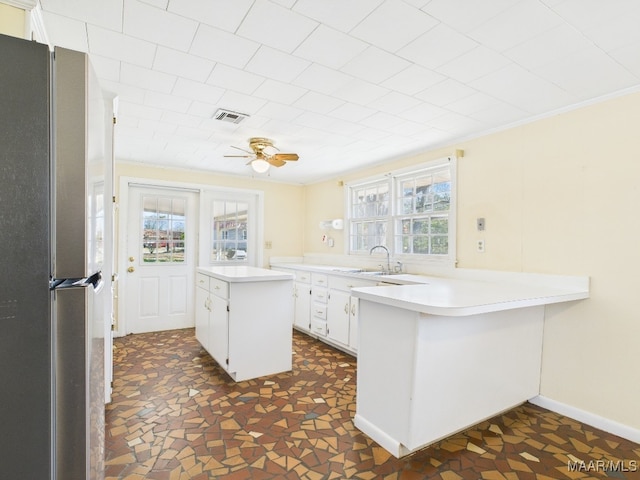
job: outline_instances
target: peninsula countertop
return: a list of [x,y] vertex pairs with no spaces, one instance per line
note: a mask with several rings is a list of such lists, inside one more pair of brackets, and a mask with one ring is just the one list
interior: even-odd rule
[[589,297],[588,280],[582,285],[561,286],[557,285],[552,286],[512,283],[496,281],[486,281],[432,277],[424,276],[424,283],[411,285],[390,285],[356,288],[352,290],[352,295],[358,298],[422,313],[449,316],[464,316],[490,312],[584,299]]
[[387,274],[381,275],[377,272],[366,272],[356,267],[291,263],[276,263],[272,267],[323,273],[348,277],[369,278],[378,282],[377,286],[352,288],[352,295],[358,298],[422,313],[449,316],[465,316],[490,312],[585,299],[589,297],[589,277],[531,273],[456,269],[452,271],[450,276],[436,276],[425,274]]

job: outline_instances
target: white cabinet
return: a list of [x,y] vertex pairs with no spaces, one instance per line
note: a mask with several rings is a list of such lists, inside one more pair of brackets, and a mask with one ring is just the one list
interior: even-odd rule
[[196,279],[196,285],[195,332],[196,338],[219,364],[226,366],[228,362],[228,297],[229,287],[226,283],[198,272]]
[[311,332],[322,337],[326,336],[327,328],[327,311],[328,291],[327,287],[328,283],[328,276],[324,274],[312,272],[311,275],[311,295],[312,299],[311,306]]
[[351,289],[359,287],[374,286],[376,282],[370,280],[337,275],[329,276],[328,288],[327,335],[328,339],[345,347],[350,351],[356,352],[358,344],[358,322],[359,300],[351,295]]
[[331,290],[328,303],[327,322],[327,337],[331,340],[338,342],[345,346],[349,346],[350,325],[351,309],[350,300],[351,298],[350,293],[337,290]]
[[196,281],[195,304],[195,332],[196,338],[205,349],[209,350],[209,321],[210,309],[209,286],[208,277],[197,273]]
[[294,275],[293,292],[292,292],[294,304],[293,326],[297,329],[307,333],[311,331],[311,272],[296,270],[282,267],[278,267],[271,270],[286,272]]
[[311,327],[311,316],[310,312],[311,304],[311,274],[308,272],[295,271],[294,294],[294,325],[296,328],[305,332],[309,332]]
[[224,368],[228,371],[229,361],[229,317],[228,298],[219,296],[215,292],[211,292],[210,299],[210,326],[208,342],[209,346],[208,350],[212,357]]
[[213,267],[198,269],[196,301],[196,338],[233,380],[240,381],[292,370],[293,275],[251,267]]
[[339,273],[337,267],[335,272],[329,269],[307,269],[303,266],[279,266],[273,268],[278,271],[292,272],[295,276],[294,291],[295,312],[294,317],[294,327],[316,338],[351,354],[356,354],[358,346],[358,323],[359,299],[351,295],[351,288],[370,286],[375,286],[378,281],[368,278],[360,278],[355,275],[347,273]]

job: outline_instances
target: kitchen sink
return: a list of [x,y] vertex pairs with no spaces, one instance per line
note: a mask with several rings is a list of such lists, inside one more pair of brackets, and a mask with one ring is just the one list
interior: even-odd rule
[[402,274],[399,272],[394,272],[374,271],[363,271],[365,270],[357,272],[351,272],[358,275],[373,276],[390,276]]

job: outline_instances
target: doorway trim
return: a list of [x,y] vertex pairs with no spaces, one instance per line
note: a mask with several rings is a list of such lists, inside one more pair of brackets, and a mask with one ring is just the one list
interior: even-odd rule
[[[114,337],[125,336],[127,331],[125,315],[126,295],[126,275],[120,274],[127,271],[127,260],[126,237],[128,216],[127,210],[129,201],[129,185],[155,188],[160,188],[182,190],[198,193],[198,225],[203,211],[204,193],[210,191],[221,191],[233,193],[247,193],[256,195],[257,201],[256,246],[257,244],[256,266],[262,266],[263,260],[264,230],[264,191],[255,189],[226,187],[213,184],[168,181],[156,179],[140,177],[121,176],[118,183],[119,187],[116,203],[118,229],[116,247],[117,268],[115,274],[118,279],[116,292],[114,297],[117,304],[115,323]],[[202,236],[199,231],[196,246],[196,269],[199,262]]]

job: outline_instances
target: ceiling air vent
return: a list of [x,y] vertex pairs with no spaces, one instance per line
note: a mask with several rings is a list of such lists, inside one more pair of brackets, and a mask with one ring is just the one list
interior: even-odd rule
[[213,118],[222,121],[237,124],[243,121],[244,119],[249,117],[249,115],[220,108],[215,113]]

